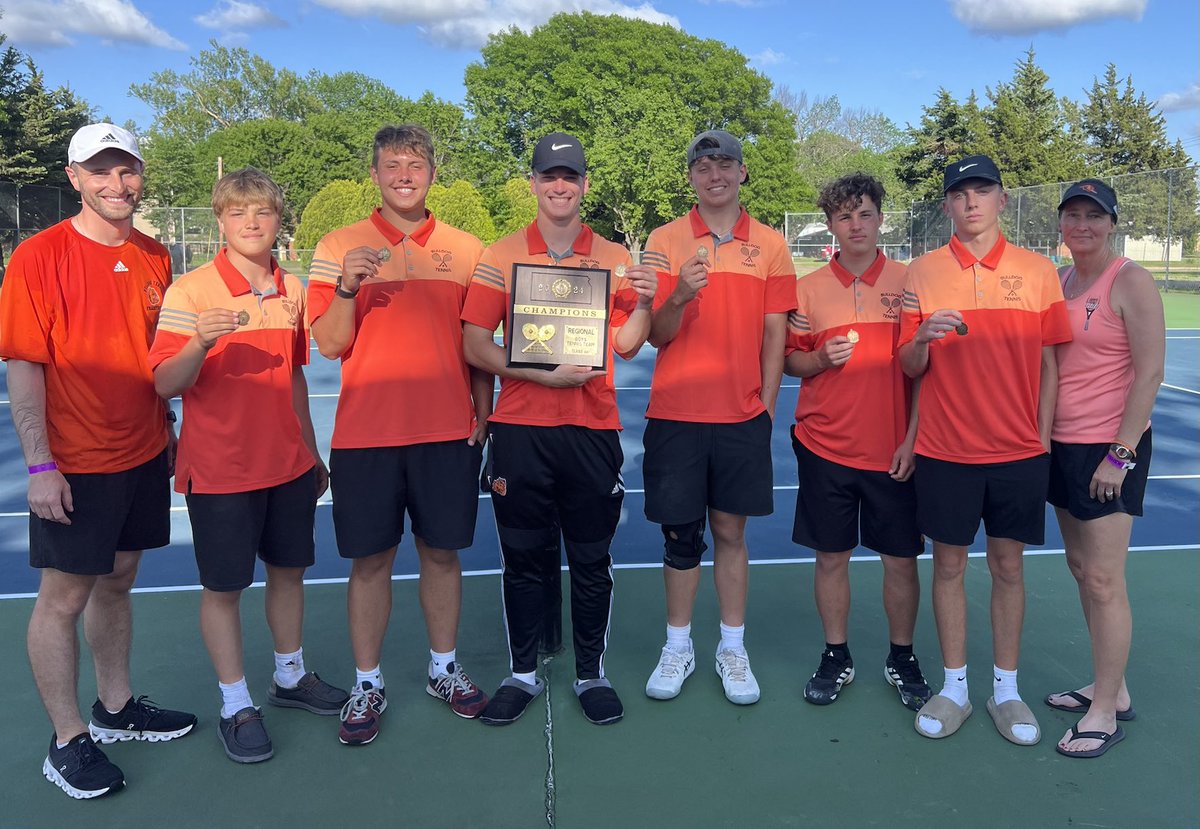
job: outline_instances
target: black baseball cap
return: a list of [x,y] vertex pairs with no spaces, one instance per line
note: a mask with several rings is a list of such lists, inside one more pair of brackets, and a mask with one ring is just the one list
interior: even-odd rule
[[1070,186],[1064,194],[1058,206],[1058,210],[1062,210],[1063,206],[1070,200],[1077,197],[1089,198],[1098,204],[1109,214],[1115,218],[1117,214],[1117,198],[1115,192],[1109,185],[1097,179],[1084,179]]
[[987,155],[970,155],[945,167],[943,193],[947,192],[964,181],[971,179],[982,179],[994,182],[1002,186],[1002,181],[1000,173],[994,162]]
[[574,136],[559,131],[543,137],[535,146],[532,158],[532,170],[539,173],[558,167],[566,168],[581,175],[586,175],[586,162],[581,142]]

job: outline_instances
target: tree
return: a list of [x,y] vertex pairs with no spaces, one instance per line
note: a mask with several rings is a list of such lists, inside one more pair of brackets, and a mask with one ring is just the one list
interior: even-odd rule
[[506,182],[499,190],[494,201],[495,207],[492,212],[498,238],[502,238],[527,226],[536,219],[537,201],[531,190],[529,180],[525,178],[514,177]]
[[1143,93],[1135,93],[1131,76],[1126,76],[1122,89],[1115,64],[1108,63],[1104,80],[1095,79],[1081,110],[1081,124],[1086,143],[1085,154],[1089,170],[1098,175],[1114,175],[1189,165],[1191,160],[1179,145],[1172,146],[1166,138],[1164,117]]
[[1067,112],[1048,85],[1049,77],[1036,63],[1032,46],[1017,64],[1012,79],[986,91],[992,104],[982,112],[993,146],[992,156],[1003,173],[1007,187],[1071,180],[1081,177],[1084,171],[1082,148],[1068,128]]
[[[70,189],[64,171],[69,141],[73,133],[92,119],[92,112],[88,104],[66,88],[46,89],[44,76],[31,58],[9,45],[0,54],[0,178],[23,184],[38,184]],[[0,48],[6,43],[7,37],[0,32]]]
[[[628,243],[637,245],[644,226],[664,212],[664,200],[675,215],[687,208],[686,190],[664,184],[663,175],[684,181],[687,140],[705,128],[723,128],[743,139],[748,157],[772,167],[752,169],[752,179],[763,179],[763,205],[772,213],[758,217],[774,224],[782,219],[782,203],[795,204],[801,197],[801,183],[790,160],[795,128],[770,99],[771,81],[747,66],[744,55],[715,40],[702,40],[668,26],[619,17],[582,14],[559,14],[527,34],[515,29],[493,35],[465,76],[468,109],[475,115],[478,149],[472,176],[489,190],[528,170],[532,145],[545,134],[559,129],[577,135],[588,151],[599,184],[585,203],[585,217],[599,229],[628,227]],[[656,136],[630,119],[633,112],[641,119],[655,119],[667,132]],[[621,128],[634,128],[638,140],[626,140],[613,158],[614,139]],[[666,113],[637,109],[639,102],[657,104],[673,102]],[[626,183],[609,174],[607,166],[626,164]],[[643,165],[653,159],[654,173],[646,176]],[[615,216],[619,206],[627,218]]]
[[482,196],[468,180],[460,179],[447,186],[436,182],[430,187],[426,200],[427,207],[439,220],[474,235],[487,245],[497,239],[496,229]]
[[369,179],[359,180],[336,180],[328,183],[312,197],[304,209],[295,236],[295,244],[298,249],[309,251],[328,233],[366,218],[374,208],[380,205],[379,189]]
[[977,105],[973,105],[974,95],[967,107],[961,104],[943,87],[938,90],[934,104],[924,108],[919,126],[907,128],[908,145],[900,151],[896,170],[898,178],[912,192],[914,199],[941,200],[944,169],[950,161],[975,152],[984,152]]

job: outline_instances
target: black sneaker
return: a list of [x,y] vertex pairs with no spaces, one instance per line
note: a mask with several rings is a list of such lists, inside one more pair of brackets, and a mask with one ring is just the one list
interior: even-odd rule
[[827,705],[835,702],[843,686],[852,682],[855,674],[852,658],[847,657],[844,661],[831,650],[825,650],[822,654],[819,668],[804,688],[804,697],[808,702],[818,705]]
[[82,732],[62,748],[58,748],[56,738],[52,736],[47,757],[43,765],[43,775],[71,797],[77,799],[90,799],[114,792],[124,787],[125,783],[123,773],[119,768],[110,762],[102,750],[98,748],[88,734]]
[[904,706],[913,711],[919,711],[930,698],[933,693],[925,679],[915,655],[910,653],[893,660],[890,654],[885,664],[885,677],[889,684],[895,687]]
[[236,712],[232,718],[220,718],[218,730],[220,740],[228,757],[236,763],[254,763],[269,760],[273,755],[273,747],[264,725],[261,709],[249,706]]
[[349,693],[325,682],[314,672],[306,672],[294,688],[282,688],[272,679],[268,694],[268,700],[271,704],[282,707],[300,708],[316,714],[329,716],[338,715],[350,697]]
[[544,690],[545,684],[541,678],[535,678],[535,683],[531,685],[513,677],[503,679],[500,687],[479,716],[479,720],[487,725],[496,726],[511,724],[521,717],[530,703]]
[[194,714],[159,708],[144,695],[129,700],[117,714],[110,714],[98,699],[93,705],[89,730],[91,737],[98,742],[106,744],[135,740],[154,742],[167,741],[186,735],[196,726],[197,718]]

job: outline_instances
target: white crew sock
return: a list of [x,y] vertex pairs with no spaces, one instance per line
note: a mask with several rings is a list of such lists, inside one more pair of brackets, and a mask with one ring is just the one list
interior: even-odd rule
[[222,718],[232,718],[239,710],[254,706],[244,676],[233,684],[217,683],[222,695],[223,703],[221,714]]
[[[1017,683],[1017,670],[1006,671],[994,666],[993,696],[996,704],[999,705],[1009,701],[1020,701]],[[1014,723],[1011,728],[1013,735],[1019,739],[1029,741],[1036,740],[1040,731],[1035,723]]]
[[303,658],[303,647],[292,653],[288,654],[274,653],[275,667],[274,679],[278,687],[291,689],[296,687],[305,673]]
[[449,665],[455,661],[456,657],[456,649],[452,649],[444,654],[431,650],[430,651],[431,661],[429,667],[429,678],[434,679],[441,675],[449,673]]
[[745,650],[744,645],[744,638],[745,628],[744,624],[736,627],[726,625],[722,622],[720,626],[721,637],[718,652],[726,650],[732,650],[740,652]]
[[[945,683],[939,695],[946,697],[960,707],[965,707],[969,700],[966,665],[956,669],[944,668]],[[925,716],[919,716],[920,728],[927,733],[935,735],[941,732],[943,725],[941,721]]]
[[536,685],[537,682],[536,671],[524,673],[513,672],[512,677],[528,685]]
[[372,686],[377,689],[383,689],[384,683],[379,664],[374,667],[366,671],[361,670],[356,667],[356,684],[361,688],[364,682],[370,682]]
[[667,630],[666,647],[673,651],[684,653],[693,650],[693,645],[690,637],[691,625],[689,622],[686,626],[677,627],[667,624]]

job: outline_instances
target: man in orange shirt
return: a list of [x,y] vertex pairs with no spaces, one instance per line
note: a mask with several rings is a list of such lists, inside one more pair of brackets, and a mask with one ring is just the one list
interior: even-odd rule
[[655,304],[649,341],[658,348],[644,439],[645,510],[648,520],[661,524],[665,539],[664,570],[667,612],[667,642],[646,687],[646,694],[656,699],[673,699],[695,667],[690,620],[699,583],[706,517],[714,538],[714,577],[721,613],[721,634],[715,665],[727,698],[736,705],[756,703],[760,694],[743,642],[748,573],[745,527],[747,515],[767,515],[773,511],[771,424],[783,368],[787,313],[796,308],[795,271],[787,244],[779,233],[751,218],[739,202],[740,185],[748,179],[740,142],[726,131],[712,130],[697,135],[687,151],[688,177],[699,202],[690,213],[650,233],[642,262],[656,268],[664,288]]
[[992,579],[991,616],[995,665],[993,691],[986,706],[1001,736],[1020,746],[1039,742],[1040,725],[1017,691],[1017,672],[1024,607],[1022,558],[1025,544],[1043,544],[1049,468],[1049,436],[1057,386],[1056,344],[1072,339],[1056,268],[1044,257],[1006,243],[998,222],[1006,201],[999,171],[989,157],[975,154],[947,166],[944,176],[944,209],[955,229],[949,244],[911,262],[903,302],[899,356],[906,375],[922,379],[919,407],[920,426],[915,447],[919,529],[933,540],[933,600],[945,672],[945,687],[918,712],[914,725],[919,734],[936,739],[952,735],[972,712],[966,678],[966,600],[963,582],[968,550],[982,519],[987,535],[987,560]]
[[[143,192],[143,164],[135,136],[119,127],[103,123],[82,127],[69,142],[67,176],[82,198],[81,213],[27,240],[14,251],[0,297],[0,356],[7,360],[12,416],[29,471],[30,564],[41,569],[41,584],[28,629],[28,650],[35,681],[55,731],[42,769],[46,777],[74,798],[93,798],[122,788],[125,777],[93,741],[168,740],[187,734],[197,722],[193,715],[161,709],[131,694],[129,668],[132,622],[130,593],[143,549],[163,547],[169,542],[169,479],[175,440],[166,409],[154,391],[148,360],[150,342],[171,272],[168,251],[133,228],[133,215]],[[81,615],[95,665],[98,695],[86,727],[78,710],[78,621]]]
[[260,762],[273,757],[273,746],[246,684],[239,605],[242,591],[253,582],[256,557],[263,560],[266,572],[266,603],[274,647],[274,674],[268,694],[270,703],[336,716],[349,696],[305,669],[302,644],[304,571],[313,564],[315,503],[328,484],[328,474],[317,449],[302,366],[308,362],[309,348],[302,283],[279,267],[272,254],[280,226],[284,195],[265,173],[248,168],[225,175],[213,188],[212,207],[226,244],[213,261],[179,278],[167,291],[150,360],[159,394],[166,399],[183,394],[184,420],[176,472],[176,489],[186,496],[202,590],[200,614],[201,631],[216,671],[223,704],[217,730],[227,757],[238,763]]
[[341,360],[342,383],[331,448],[333,519],[340,555],[351,560],[348,602],[350,636],[356,664],[356,682],[343,712],[339,738],[343,744],[364,745],[375,739],[386,701],[380,658],[392,602],[392,570],[407,511],[420,563],[420,598],[430,642],[427,694],[446,702],[456,715],[473,719],[488,701],[457,661],[456,642],[461,602],[461,570],[457,551],[472,545],[477,507],[480,458],[492,401],[493,378],[469,369],[463,357],[460,316],[468,284],[483,247],[475,237],[440,222],[426,209],[425,200],[436,174],[432,138],[422,126],[383,127],[374,138],[371,173],[383,203],[364,220],[326,235],[317,245],[310,273],[307,301],[312,334],[323,357]]
[[806,701],[820,705],[831,704],[856,674],[846,639],[850,604],[849,559],[858,542],[861,521],[863,545],[880,553],[884,571],[883,595],[891,642],[884,673],[906,707],[918,711],[931,694],[913,650],[913,634],[921,594],[916,559],[925,546],[916,525],[916,499],[911,479],[917,423],[909,381],[902,373],[896,353],[906,267],[887,259],[877,247],[885,188],[873,177],[855,172],[823,187],[818,202],[840,249],[826,266],[797,280],[797,310],[790,318],[785,373],[802,378],[792,442],[797,457],[799,482],[793,540],[817,551],[813,588],[826,639],[819,668],[803,689]]
[[556,132],[542,138],[533,149],[531,187],[539,205],[534,223],[485,249],[474,276],[462,315],[466,356],[473,366],[501,377],[501,390],[491,422],[489,473],[494,511],[502,550],[504,609],[512,675],[504,680],[480,718],[488,725],[505,725],[516,721],[545,686],[536,673],[539,634],[546,614],[548,568],[558,567],[562,537],[570,570],[572,622],[577,680],[573,686],[586,718],[597,725],[618,722],[624,709],[604,670],[613,591],[610,544],[619,520],[625,490],[611,357],[605,371],[563,364],[549,369],[509,366],[505,348],[493,342],[493,333],[503,321],[506,342],[513,347],[510,315],[515,264],[608,270],[611,348],[627,360],[645,343],[657,280],[652,268],[631,266],[627,249],[599,237],[580,218],[580,202],[588,188],[584,151],[577,137]]

